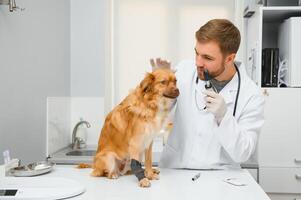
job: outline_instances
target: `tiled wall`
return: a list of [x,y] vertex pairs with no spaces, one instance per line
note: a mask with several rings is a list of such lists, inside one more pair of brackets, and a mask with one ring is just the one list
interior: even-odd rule
[[70,139],[70,105],[71,99],[68,97],[48,97],[47,100],[47,122],[46,151],[46,155],[49,155],[60,149],[61,149],[67,146],[70,142],[69,137]]
[[81,125],[78,129],[78,136],[86,135],[87,145],[97,145],[98,141],[99,134],[103,124],[104,118],[104,98],[100,97],[49,97],[47,100],[47,134],[46,149],[47,155],[51,154],[67,146],[71,143],[72,133],[74,127],[81,119],[87,121],[92,125],[87,129],[85,125]]
[[87,129],[85,125],[81,125],[81,126],[78,131],[79,131],[78,134],[83,134],[83,132],[86,132],[87,140],[87,144],[90,145],[97,145],[100,132],[103,125],[104,119],[104,98],[100,97],[72,97],[71,100],[71,132],[75,126],[81,119],[87,121],[91,124],[91,127]]

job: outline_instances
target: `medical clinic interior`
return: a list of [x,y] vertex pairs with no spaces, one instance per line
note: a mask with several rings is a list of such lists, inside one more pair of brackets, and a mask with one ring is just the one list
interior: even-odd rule
[[220,200],[301,200],[301,136],[300,132],[301,90],[301,0],[81,0],[0,0],[0,199],[53,200],[61,199],[80,200],[147,200],[170,199],[176,200],[193,199]]

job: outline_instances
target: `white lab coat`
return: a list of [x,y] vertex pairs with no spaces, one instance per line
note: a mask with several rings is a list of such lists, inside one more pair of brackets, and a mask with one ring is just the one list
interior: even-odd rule
[[227,111],[219,126],[217,124],[213,114],[203,109],[205,106],[204,95],[201,91],[205,89],[204,85],[204,81],[200,80],[196,83],[197,73],[194,61],[183,61],[176,68],[177,85],[180,91],[174,116],[174,126],[163,151],[159,165],[160,167],[177,168],[206,169],[225,168],[225,166],[239,166],[239,163],[246,161],[255,151],[259,133],[264,123],[264,98],[259,88],[247,75],[244,65],[238,62],[236,62],[240,72],[241,80],[240,90],[235,117],[233,117],[233,112],[236,95],[238,88],[238,77],[237,72],[232,79],[220,92],[224,99],[227,107]]

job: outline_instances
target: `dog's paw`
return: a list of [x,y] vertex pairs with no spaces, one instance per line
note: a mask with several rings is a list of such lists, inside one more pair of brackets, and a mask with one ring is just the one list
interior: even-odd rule
[[108,175],[109,180],[110,179],[117,179],[119,176],[119,174],[115,172],[111,173]]
[[159,169],[154,168],[152,169],[153,173],[157,174],[161,174],[160,173]]
[[148,178],[144,178],[139,181],[139,186],[142,187],[150,187],[151,185],[151,183],[149,179]]
[[103,175],[104,174],[100,171],[96,169],[94,169],[90,175],[94,177],[99,177]]
[[149,171],[145,171],[145,176],[150,180],[159,180],[160,179],[159,174],[153,172],[153,170]]

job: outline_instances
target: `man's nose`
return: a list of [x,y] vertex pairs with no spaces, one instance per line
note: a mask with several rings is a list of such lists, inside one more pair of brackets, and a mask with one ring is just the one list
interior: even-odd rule
[[196,66],[203,66],[204,64],[202,57],[198,55],[196,55],[195,62],[196,62]]

